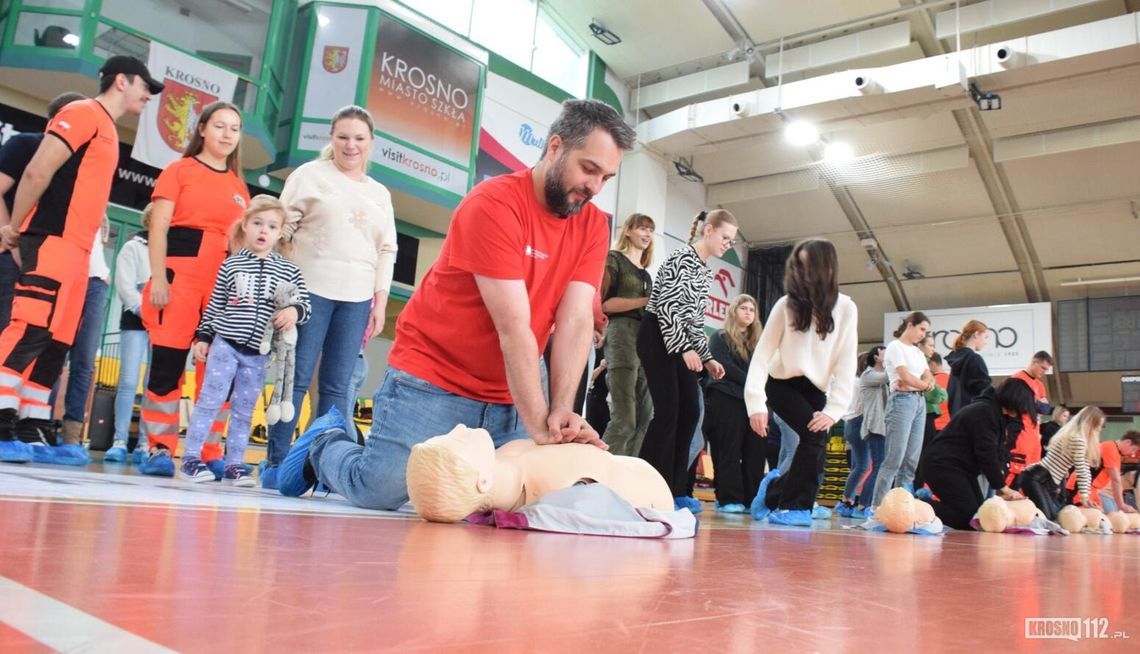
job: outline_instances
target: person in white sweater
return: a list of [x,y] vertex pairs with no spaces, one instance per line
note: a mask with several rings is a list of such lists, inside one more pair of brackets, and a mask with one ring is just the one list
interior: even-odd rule
[[857,354],[857,309],[851,298],[838,292],[838,261],[834,244],[824,239],[809,239],[796,245],[787,262],[784,285],[786,294],[774,304],[749,367],[744,393],[752,429],[761,436],[767,436],[769,406],[799,435],[800,441],[787,474],[782,477],[779,470],[770,472],[763,480],[750,509],[755,520],[767,517],[772,524],[811,527],[811,511],[819,486],[818,461],[830,427],[847,412],[854,392]]
[[[127,241],[116,256],[115,279],[115,291],[121,303],[119,352],[120,370],[114,405],[114,441],[104,456],[104,462],[122,462],[126,460],[130,425],[142,368],[149,368],[149,338],[141,319],[142,291],[151,275],[147,236],[153,204],[148,204],[142,213],[142,230]],[[147,442],[140,423],[140,432],[133,456],[135,464],[141,464],[147,452]]]
[[[371,115],[359,106],[348,106],[333,115],[330,142],[317,160],[303,165],[290,175],[280,196],[289,216],[283,233],[293,241],[293,257],[308,285],[313,318],[298,328],[293,403],[300,406],[320,359],[319,386],[313,417],[323,415],[332,407],[344,407],[361,342],[382,332],[397,250],[394,214],[389,191],[367,175],[374,126]],[[276,423],[269,430],[268,461],[261,477],[263,488],[277,488],[277,469],[290,449],[297,418]]]

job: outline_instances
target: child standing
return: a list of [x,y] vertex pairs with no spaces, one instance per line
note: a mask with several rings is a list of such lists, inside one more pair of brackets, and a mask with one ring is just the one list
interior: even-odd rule
[[[186,446],[179,474],[181,478],[194,482],[214,480],[214,475],[201,458],[202,447],[210,431],[210,427],[233,385],[223,480],[235,486],[252,487],[256,483],[242,463],[254,407],[263,387],[268,355],[260,352],[262,337],[270,319],[277,330],[286,330],[307,320],[311,311],[307,291],[299,268],[276,251],[280,246],[285,214],[282,204],[271,196],[260,195],[253,198],[233,236],[231,249],[241,248],[223,262],[207,307],[198,327],[194,349],[195,359],[207,362],[205,379],[200,380],[202,389],[187,431]],[[292,283],[298,290],[296,305],[277,310],[273,298],[278,285]]]

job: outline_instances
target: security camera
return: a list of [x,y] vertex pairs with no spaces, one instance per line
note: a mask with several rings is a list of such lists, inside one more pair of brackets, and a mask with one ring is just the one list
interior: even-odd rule
[[1003,67],[1007,68],[1016,64],[1018,57],[1016,50],[1008,44],[1004,44],[997,47],[994,51],[994,56],[997,63]]
[[852,80],[854,88],[858,91],[865,94],[879,91],[879,85],[875,82],[865,73],[857,73]]

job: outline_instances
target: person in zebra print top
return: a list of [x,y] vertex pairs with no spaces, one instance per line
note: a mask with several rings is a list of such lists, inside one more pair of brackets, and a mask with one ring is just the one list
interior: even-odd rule
[[[728,211],[719,209],[708,212],[703,211],[694,219],[689,244],[672,252],[658,270],[638,335],[638,353],[644,368],[654,409],[640,452],[640,457],[654,466],[670,486],[678,509],[685,506],[698,513],[701,505],[687,496],[688,454],[692,438],[699,419],[698,376],[704,369],[717,380],[724,376],[724,367],[712,357],[703,327],[707,301],[712,275],[705,262],[712,256],[722,256],[735,242],[738,227],[735,217]],[[692,244],[699,231],[700,238]]]

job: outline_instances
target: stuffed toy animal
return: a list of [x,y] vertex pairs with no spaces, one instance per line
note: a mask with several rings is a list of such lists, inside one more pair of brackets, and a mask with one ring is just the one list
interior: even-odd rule
[[[263,354],[273,353],[274,365],[274,389],[269,403],[266,407],[266,421],[270,426],[282,420],[287,421],[291,420],[296,412],[292,401],[297,337],[297,331],[294,326],[284,331],[277,331],[271,321],[266,325],[259,351]],[[277,285],[274,291],[274,304],[277,310],[297,304],[300,300],[300,291],[292,283],[282,282]]]

